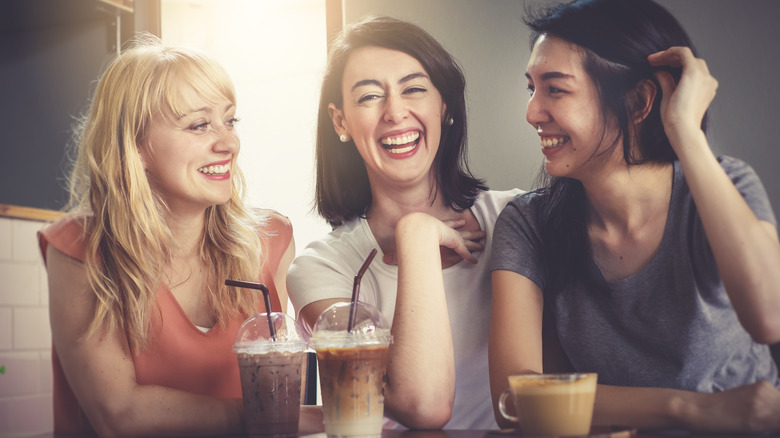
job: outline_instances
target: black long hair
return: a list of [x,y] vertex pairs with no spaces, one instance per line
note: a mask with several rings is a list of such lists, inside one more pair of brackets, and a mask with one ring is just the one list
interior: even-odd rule
[[[542,35],[554,36],[576,45],[582,53],[583,66],[597,88],[603,116],[612,116],[618,125],[618,133],[607,153],[622,143],[624,161],[629,165],[674,162],[677,157],[665,133],[660,112],[661,88],[653,73],[658,70],[647,62],[647,56],[674,46],[687,46],[696,53],[692,42],[678,21],[664,8],[651,0],[576,0],[526,14],[525,22],[532,31],[531,45]],[[591,284],[587,273],[591,266],[592,254],[587,227],[588,202],[581,182],[575,179],[549,176],[543,168],[537,181],[544,196],[537,197],[537,211],[543,245],[543,261],[546,290],[556,293],[568,288],[578,280]],[[634,116],[643,103],[636,86],[643,80],[653,81],[658,90],[650,112],[642,121],[634,126]],[[681,75],[681,68],[665,68],[678,82]],[[706,115],[702,122],[702,129],[706,129]]]
[[467,164],[465,84],[465,78],[456,60],[429,34],[421,28],[411,23],[391,17],[369,17],[346,28],[332,41],[322,86],[319,106],[316,151],[316,206],[319,213],[334,227],[358,216],[364,216],[372,201],[370,186],[364,162],[354,146],[341,144],[334,130],[328,110],[330,102],[342,109],[342,79],[345,66],[350,54],[360,47],[375,46],[404,52],[419,61],[431,79],[447,107],[447,113],[444,120],[451,118],[453,122],[452,126],[444,125],[438,151],[433,164],[438,190],[447,205],[458,211],[470,208],[479,193],[487,188],[482,181],[471,174]]

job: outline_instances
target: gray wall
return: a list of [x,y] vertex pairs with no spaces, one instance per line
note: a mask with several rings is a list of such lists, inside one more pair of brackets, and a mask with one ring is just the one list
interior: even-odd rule
[[[530,188],[542,162],[537,137],[525,120],[525,107],[528,97],[524,72],[529,53],[528,33],[522,22],[525,6],[550,2],[541,0],[344,0],[343,7],[345,22],[353,22],[367,14],[383,14],[405,19],[422,26],[441,42],[460,62],[466,74],[469,111],[470,164],[475,174],[486,179],[491,188],[504,189],[513,187]],[[780,214],[780,149],[772,139],[775,125],[780,123],[780,35],[777,22],[780,12],[780,0],[657,0],[673,13],[687,30],[720,85],[716,98],[711,106],[709,136],[711,145],[716,153],[736,156],[753,165],[766,187],[776,214]]]

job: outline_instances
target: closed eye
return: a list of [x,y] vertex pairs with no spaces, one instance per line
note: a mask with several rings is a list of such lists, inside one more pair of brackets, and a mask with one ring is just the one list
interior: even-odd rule
[[427,89],[422,87],[410,87],[404,91],[405,94],[422,93],[427,92]]
[[381,98],[381,96],[379,95],[373,94],[370,94],[362,96],[358,99],[358,103],[364,103],[373,100]]

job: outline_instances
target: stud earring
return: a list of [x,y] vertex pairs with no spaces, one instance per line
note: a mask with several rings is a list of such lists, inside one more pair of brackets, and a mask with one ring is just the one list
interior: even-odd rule
[[454,120],[451,116],[450,118],[448,118],[446,122],[447,126],[452,126],[454,124]]
[[340,141],[343,143],[344,143],[348,142],[350,138],[349,137],[347,134],[341,134],[339,137]]

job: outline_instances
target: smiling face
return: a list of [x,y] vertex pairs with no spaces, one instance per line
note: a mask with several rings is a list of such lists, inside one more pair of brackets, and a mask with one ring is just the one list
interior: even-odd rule
[[559,38],[542,35],[535,44],[527,66],[526,75],[531,96],[527,106],[526,119],[539,134],[547,172],[551,175],[582,179],[598,160],[591,160],[594,153],[606,150],[612,143],[616,133],[613,123],[605,124],[598,92],[593,81],[584,69],[582,52],[575,46]]
[[182,87],[180,94],[183,108],[188,108],[185,114],[157,114],[150,120],[143,140],[139,148],[146,172],[152,187],[168,205],[171,211],[198,211],[212,205],[223,204],[229,200],[232,192],[231,171],[240,148],[234,125],[236,121],[234,104],[226,99],[211,104],[197,94],[191,87]]
[[365,163],[371,184],[409,185],[433,183],[432,164],[438,150],[441,137],[442,121],[446,112],[446,107],[440,94],[419,61],[404,52],[372,46],[367,46],[355,50],[348,58],[342,80],[343,109],[331,103],[329,109],[336,133],[340,135],[345,134],[352,139]]

